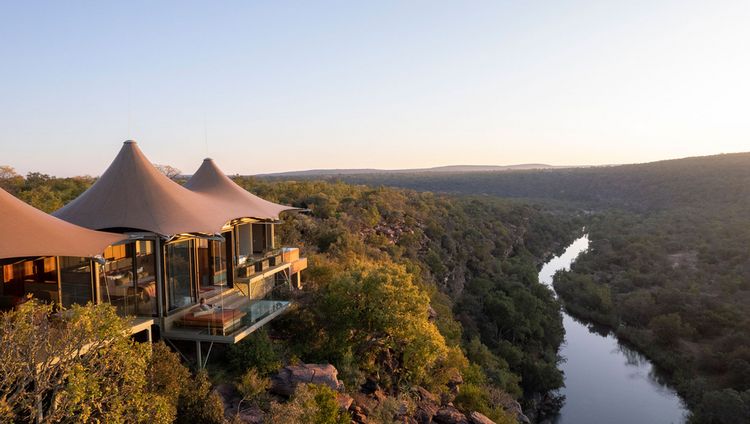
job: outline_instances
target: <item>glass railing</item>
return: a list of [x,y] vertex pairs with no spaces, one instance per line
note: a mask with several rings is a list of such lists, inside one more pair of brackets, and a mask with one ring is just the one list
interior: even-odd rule
[[232,336],[246,330],[266,318],[288,307],[291,303],[291,292],[287,283],[280,283],[260,299],[249,299],[246,303],[230,308],[218,308],[197,321],[194,316],[189,323],[183,318],[180,324],[180,330],[191,330],[202,335]]
[[243,263],[237,265],[235,269],[236,277],[241,278],[247,278],[255,274],[260,273],[269,268],[279,265],[283,262],[282,255],[283,251],[282,247],[277,249],[273,249],[260,254],[253,255],[246,258]]

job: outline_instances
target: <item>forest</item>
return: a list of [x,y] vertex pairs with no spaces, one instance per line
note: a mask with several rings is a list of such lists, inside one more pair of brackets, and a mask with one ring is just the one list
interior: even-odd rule
[[[335,409],[331,409],[332,394],[313,387],[284,403],[267,395],[268,378],[283,365],[298,363],[332,363],[350,394],[362,387],[373,383],[389,397],[370,416],[370,422],[392,422],[414,407],[414,393],[424,389],[441,398],[448,398],[464,414],[477,410],[498,423],[515,422],[513,404],[519,399],[526,413],[541,418],[554,413],[556,401],[549,393],[563,384],[557,352],[564,337],[559,304],[550,290],[537,281],[538,265],[581,233],[583,215],[572,208],[562,211],[524,202],[488,197],[439,195],[403,189],[377,188],[330,181],[270,181],[247,177],[235,177],[236,183],[266,199],[307,209],[306,213],[287,215],[277,234],[280,244],[301,245],[311,264],[304,276],[304,289],[296,294],[292,310],[242,343],[217,352],[213,365],[193,383],[204,396],[199,399],[183,390],[167,391],[168,381],[148,381],[133,389],[163,400],[158,422],[220,422],[216,399],[207,394],[211,384],[231,383],[266,415],[268,422],[350,422]],[[20,176],[11,167],[0,168],[0,187],[42,210],[53,211],[80,194],[95,180],[90,177],[57,178],[37,172]],[[81,383],[84,388],[106,386],[107,373],[100,373]],[[171,360],[168,369],[160,370],[159,376],[185,373],[184,367]],[[101,419],[111,412],[105,404],[90,414]],[[153,365],[133,364],[133,373]],[[162,346],[158,354],[165,357],[169,350]],[[451,386],[460,383],[460,392],[451,391]],[[69,407],[72,411],[83,406],[74,402]],[[23,316],[4,317],[23,320]],[[29,310],[16,313],[36,314]]]
[[346,181],[453,193],[533,199],[547,205],[563,205],[586,211],[591,248],[576,261],[571,272],[558,273],[554,286],[570,313],[614,329],[620,339],[635,346],[656,362],[672,385],[676,387],[693,412],[692,423],[750,422],[750,257],[750,153],[737,153],[621,166],[447,175],[363,175],[343,177]]

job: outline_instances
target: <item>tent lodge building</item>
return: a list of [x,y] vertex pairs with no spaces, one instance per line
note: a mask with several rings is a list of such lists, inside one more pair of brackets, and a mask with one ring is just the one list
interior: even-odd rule
[[[96,299],[95,281],[101,260],[100,256],[107,246],[115,245],[124,239],[124,235],[90,230],[69,223],[49,215],[23,202],[0,188],[0,229],[5,239],[0,246],[0,276],[2,280],[0,287],[0,309],[5,310],[15,307],[30,295],[37,299],[53,303],[66,308],[74,304],[85,304]],[[150,330],[151,320],[136,320],[132,324],[131,332],[139,332],[145,329]]]
[[[110,166],[90,188],[51,216],[13,199],[40,214],[47,220],[99,237],[101,242],[78,263],[66,255],[77,255],[81,253],[75,236],[70,253],[50,250],[50,256],[23,262],[23,267],[31,267],[42,280],[57,272],[58,297],[45,295],[34,283],[26,283],[23,289],[37,297],[58,302],[63,306],[90,301],[112,303],[120,315],[133,316],[137,329],[169,341],[195,341],[198,365],[203,366],[201,343],[236,343],[290,307],[288,298],[293,283],[299,285],[301,271],[307,267],[307,258],[300,258],[299,249],[294,247],[278,248],[275,243],[275,227],[279,222],[279,214],[296,208],[276,204],[257,197],[238,186],[221,172],[212,160],[207,159],[184,187],[158,172],[133,141],[126,141]],[[87,271],[87,278],[80,277],[77,289],[73,290],[65,277],[70,265]],[[3,290],[8,283],[7,264],[3,269]],[[15,278],[16,262],[10,279]],[[103,252],[99,260],[93,258]]]

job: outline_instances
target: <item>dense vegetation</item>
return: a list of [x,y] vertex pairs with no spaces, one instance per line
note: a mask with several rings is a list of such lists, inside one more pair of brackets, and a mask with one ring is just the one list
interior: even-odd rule
[[[289,218],[281,236],[285,242],[303,244],[314,266],[308,272],[309,297],[284,322],[294,341],[293,351],[306,361],[329,360],[353,377],[352,383],[360,384],[365,377],[379,375],[380,383],[394,392],[417,383],[437,390],[457,371],[467,376],[476,374],[475,381],[467,381],[467,385],[494,386],[517,397],[559,388],[563,380],[557,367],[557,349],[564,336],[558,306],[550,291],[538,283],[536,264],[575,235],[578,224],[529,205],[486,198],[454,198],[394,189],[376,189],[340,183],[310,182],[266,182],[245,178],[236,182],[266,198],[309,208],[312,214]],[[429,329],[430,314],[439,332]],[[409,311],[420,313],[411,317]]]
[[33,299],[20,305],[17,309],[0,314],[0,353],[3,359],[0,369],[0,422],[71,423],[80,422],[135,423],[188,423],[197,422],[221,424],[223,417],[223,407],[220,399],[213,393],[206,375],[200,374],[192,378],[175,353],[159,342],[152,346],[135,342],[128,337],[129,322],[117,316],[113,307],[106,305],[75,306],[69,310],[53,314],[51,305],[38,303]]
[[344,177],[348,180],[439,191],[521,197],[573,203],[592,214],[589,223],[591,249],[576,262],[572,272],[558,274],[554,285],[570,312],[614,328],[621,338],[633,344],[655,360],[684,397],[694,412],[693,421],[711,423],[750,422],[750,259],[750,153],[741,153],[614,167],[453,175],[362,176]]
[[555,288],[573,313],[616,328],[619,336],[650,356],[667,374],[696,413],[695,422],[742,422],[739,418],[750,419],[750,326],[750,214],[747,210],[720,210],[679,208],[645,215],[622,212],[607,212],[596,217],[590,225],[591,250],[580,257],[570,272],[556,275]]
[[[462,382],[461,392],[454,403],[466,412],[479,411],[501,423],[511,420],[503,405],[560,387],[563,379],[557,367],[557,351],[563,335],[559,305],[548,289],[537,282],[537,264],[574,237],[582,224],[568,211],[561,214],[537,206],[491,198],[458,198],[396,189],[372,188],[332,182],[272,182],[240,177],[236,182],[265,198],[310,209],[308,213],[288,217],[277,234],[284,244],[302,245],[311,265],[305,276],[305,289],[298,293],[294,309],[272,325],[273,342],[264,330],[226,352],[227,366],[213,370],[218,379],[234,381],[250,401],[262,406],[271,417],[305,421],[336,422],[341,418],[330,408],[331,394],[315,386],[282,404],[262,399],[265,378],[284,364],[298,361],[334,363],[349,390],[356,390],[367,381],[374,381],[394,399],[401,399],[419,386],[448,396],[451,383]],[[21,178],[6,166],[0,176],[0,186],[42,210],[52,211],[73,199],[93,182],[92,177],[56,178],[36,173]],[[392,411],[387,408],[380,412],[386,419]],[[182,407],[192,410],[188,401]]]
[[518,198],[553,199],[598,209],[613,208],[642,212],[683,206],[700,208],[707,205],[721,205],[730,206],[745,201],[750,193],[750,153],[737,153],[630,165],[602,167],[468,173],[462,174],[390,174],[356,175],[335,177],[347,182],[408,188],[423,191],[444,192]]

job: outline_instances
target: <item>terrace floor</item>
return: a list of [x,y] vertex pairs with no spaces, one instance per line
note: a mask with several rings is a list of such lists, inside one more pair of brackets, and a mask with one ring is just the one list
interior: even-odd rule
[[[195,325],[179,325],[179,321],[168,330],[162,332],[162,336],[169,339],[214,342],[235,344],[288,309],[292,302],[282,300],[250,299],[237,290],[229,292],[225,292],[222,296],[206,299],[216,309],[217,319],[222,321],[222,325],[217,325],[216,320],[206,321],[205,326]],[[230,313],[230,319],[223,318],[225,313]],[[217,318],[220,313],[222,318]]]

